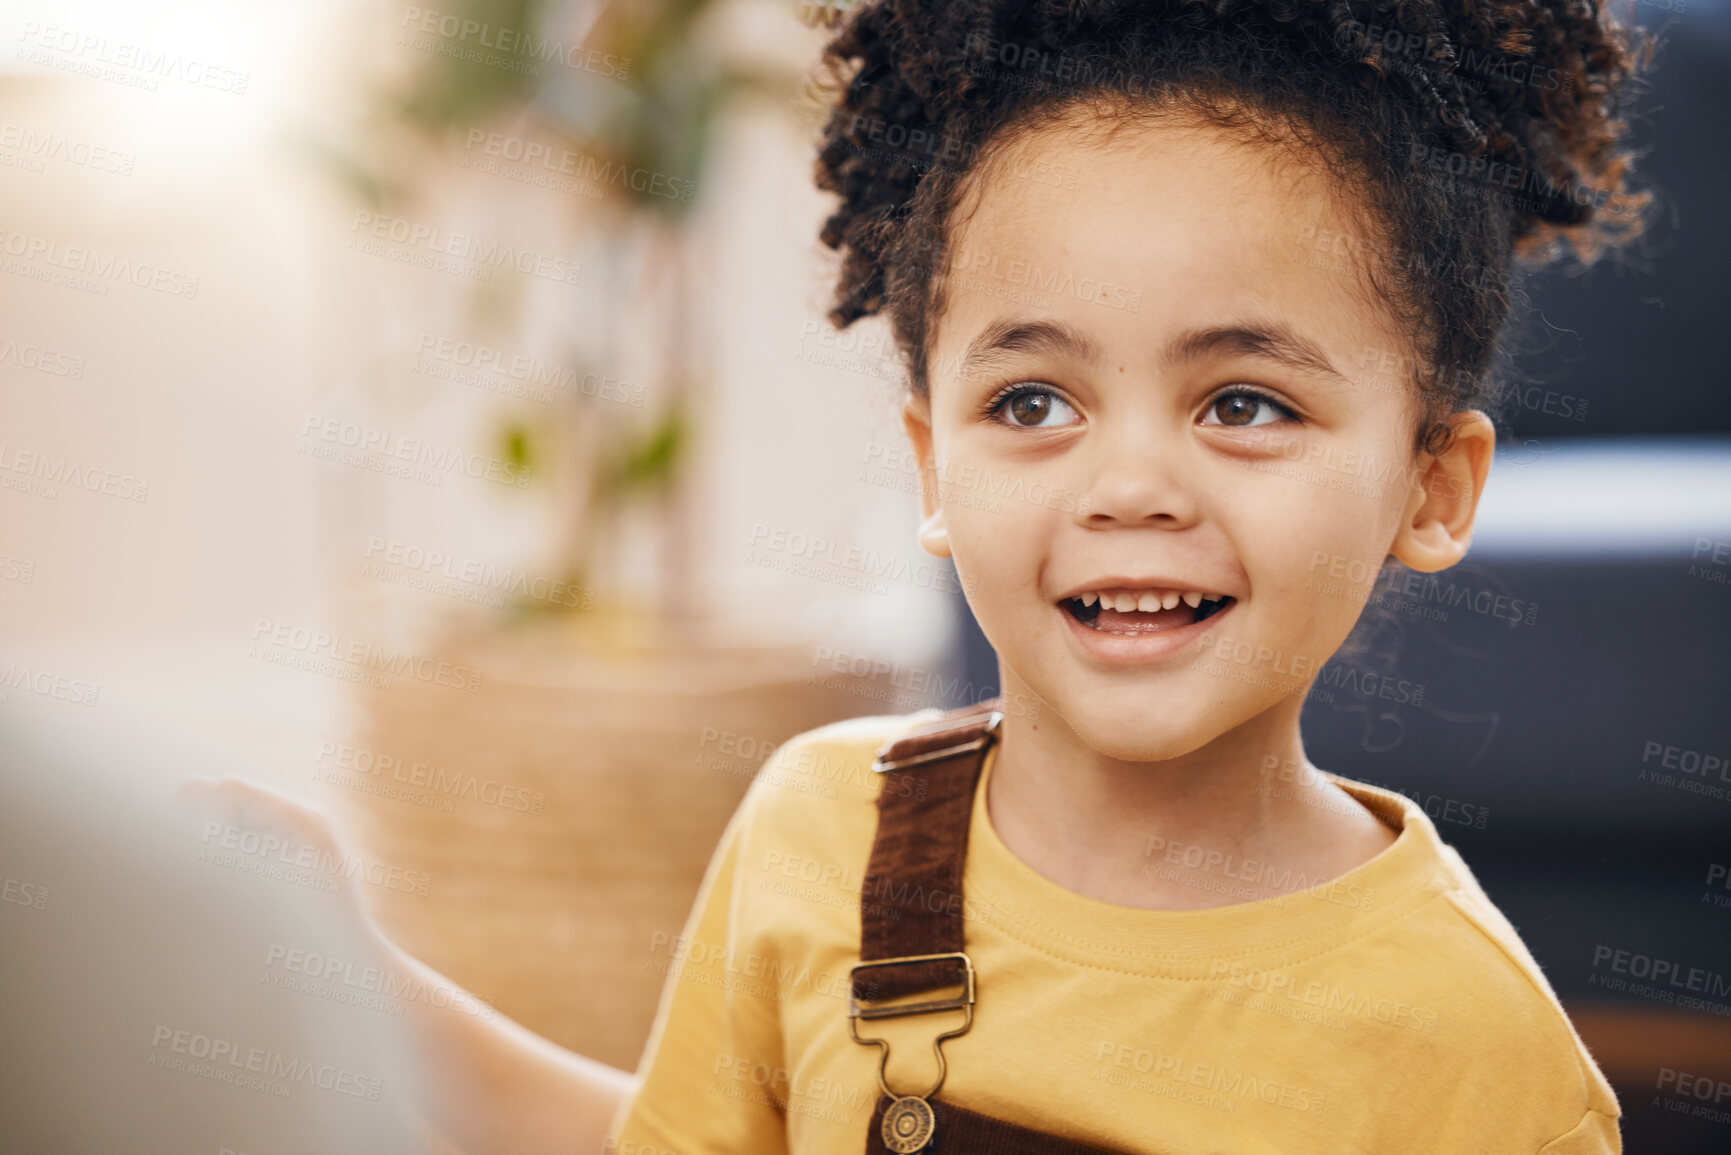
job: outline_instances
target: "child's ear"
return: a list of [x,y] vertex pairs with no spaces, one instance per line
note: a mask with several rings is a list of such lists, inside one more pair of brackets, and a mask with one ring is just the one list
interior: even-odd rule
[[1470,542],[1478,503],[1489,473],[1495,445],[1495,427],[1488,416],[1477,410],[1463,410],[1446,419],[1453,438],[1441,454],[1419,453],[1416,458],[1422,471],[1416,478],[1390,553],[1409,568],[1421,572],[1435,572],[1453,566],[1465,556]]
[[920,471],[922,516],[929,517],[938,512],[933,443],[929,403],[923,398],[911,395],[905,402],[902,409],[903,424],[913,448]]
[[934,450],[929,404],[924,398],[911,395],[904,404],[902,412],[903,424],[914,450],[920,473],[922,521],[917,538],[923,550],[934,556],[945,557],[950,556],[947,533],[943,513],[938,503]]

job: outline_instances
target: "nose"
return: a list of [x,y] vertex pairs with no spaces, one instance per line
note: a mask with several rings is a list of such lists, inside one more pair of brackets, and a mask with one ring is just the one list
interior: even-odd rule
[[1092,448],[1086,503],[1079,503],[1077,522],[1087,529],[1135,527],[1179,529],[1195,524],[1200,514],[1198,463],[1186,453],[1179,437],[1164,437],[1146,429],[1122,430],[1115,436],[1098,440]]

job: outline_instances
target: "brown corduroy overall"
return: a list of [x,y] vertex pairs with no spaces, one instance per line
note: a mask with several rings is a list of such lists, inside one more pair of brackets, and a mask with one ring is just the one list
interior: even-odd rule
[[[964,942],[961,890],[971,814],[979,775],[1002,718],[998,699],[949,713],[883,748],[872,768],[887,775],[878,799],[879,816],[864,889],[874,898],[861,904],[861,963],[852,969],[848,1027],[855,1042],[881,1047],[878,1099],[866,1139],[866,1155],[925,1152],[935,1155],[1113,1155],[1107,1151],[1001,1120],[935,1098],[946,1073],[941,1041],[965,1032],[972,1023],[977,981]],[[889,1043],[858,1033],[861,1021],[953,1010],[965,1012],[963,1025],[935,1036],[938,1082],[923,1094],[896,1094],[885,1082]],[[933,1000],[868,1006],[959,984],[962,994]],[[922,897],[943,896],[936,910]]]

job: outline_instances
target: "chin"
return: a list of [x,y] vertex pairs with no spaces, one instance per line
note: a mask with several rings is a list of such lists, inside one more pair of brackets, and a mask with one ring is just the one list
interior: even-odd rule
[[1231,726],[1227,720],[1206,715],[1201,707],[1147,696],[1138,704],[1119,708],[1107,699],[1072,705],[1054,701],[1065,721],[1082,741],[1106,757],[1129,762],[1159,762],[1181,757],[1206,745]]

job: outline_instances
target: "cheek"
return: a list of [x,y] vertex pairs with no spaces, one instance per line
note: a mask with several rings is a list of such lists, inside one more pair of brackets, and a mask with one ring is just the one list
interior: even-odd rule
[[941,503],[956,568],[968,580],[969,588],[985,591],[1004,590],[1025,586],[1037,576],[1043,535],[1036,512],[1018,508],[1019,502],[970,487],[944,486]]
[[942,503],[954,563],[968,603],[984,634],[1001,655],[1017,653],[1042,634],[1047,625],[1038,595],[1042,572],[1049,556],[1052,528],[1047,510],[1030,507],[1023,501],[970,488],[945,488]]
[[1287,479],[1278,491],[1267,495],[1247,521],[1248,536],[1240,546],[1254,588],[1272,591],[1289,606],[1295,601],[1309,604],[1308,614],[1283,616],[1289,625],[1306,618],[1316,622],[1355,617],[1385,558],[1387,542],[1380,529],[1386,518],[1383,499],[1352,491],[1358,480],[1325,475],[1313,480]]

